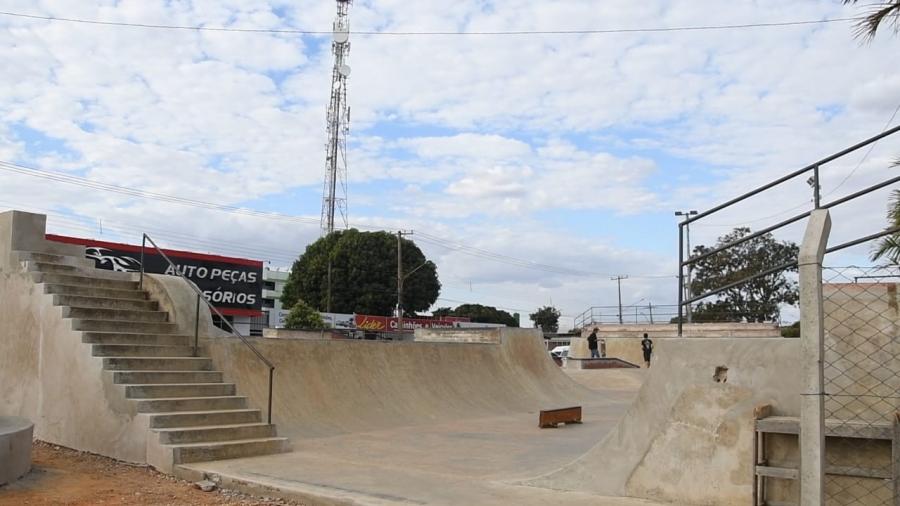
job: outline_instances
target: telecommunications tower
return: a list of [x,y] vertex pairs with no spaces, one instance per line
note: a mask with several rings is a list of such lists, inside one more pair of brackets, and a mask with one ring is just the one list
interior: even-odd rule
[[351,69],[346,63],[349,53],[349,10],[352,0],[336,0],[337,14],[333,26],[332,52],[334,56],[330,101],[327,112],[327,132],[326,173],[323,192],[323,200],[321,216],[321,226],[324,233],[329,234],[334,231],[336,214],[338,214],[344,228],[348,228],[346,139],[349,132],[350,110],[347,100],[347,80]]

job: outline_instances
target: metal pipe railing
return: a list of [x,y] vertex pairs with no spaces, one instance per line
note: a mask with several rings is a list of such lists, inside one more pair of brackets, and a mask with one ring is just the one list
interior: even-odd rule
[[177,275],[184,279],[189,287],[196,292],[197,296],[195,315],[195,325],[193,355],[198,356],[200,304],[201,300],[206,303],[210,310],[218,316],[223,324],[229,328],[233,335],[237,337],[269,368],[268,389],[268,401],[267,420],[270,425],[272,420],[273,381],[275,366],[249,341],[209,302],[198,287],[185,276],[159,246],[145,232],[142,237],[141,256],[141,263],[139,287],[143,290],[144,263],[146,243],[148,240],[153,247],[166,261]]
[[[778,223],[720,246],[708,250],[694,257],[688,251],[688,258],[684,259],[683,240],[685,227],[691,223],[704,218],[806,173],[812,170],[813,209],[827,209],[835,207],[893,184],[900,182],[900,176],[893,177],[823,205],[820,185],[821,177],[821,166],[896,133],[900,131],[900,124],[879,134],[806,166],[694,216],[687,216],[678,224],[679,230],[678,336],[682,335],[683,307],[735,287],[757,278],[773,274],[796,266],[796,261],[774,267],[719,288],[698,295],[688,294],[685,298],[684,289],[684,269],[716,254],[809,217],[813,210],[801,213]],[[856,245],[897,232],[896,227],[828,249],[828,253]]]

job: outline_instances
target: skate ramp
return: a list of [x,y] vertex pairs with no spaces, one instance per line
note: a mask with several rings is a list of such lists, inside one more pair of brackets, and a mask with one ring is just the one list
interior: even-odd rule
[[[318,437],[519,412],[527,412],[582,403],[597,396],[574,382],[554,364],[543,345],[540,333],[532,329],[502,329],[496,343],[435,342],[391,342],[348,340],[252,339],[253,344],[276,365],[273,405],[273,422],[279,425],[279,432],[291,438]],[[238,339],[216,338],[204,342],[216,367],[225,372],[226,380],[240,385],[242,395],[248,395],[256,405],[267,405],[268,371]]]
[[[615,428],[581,458],[558,470],[521,483],[537,487],[692,504],[750,504],[752,476],[753,409],[760,404],[771,404],[776,415],[797,416],[799,412],[799,340],[775,338],[696,338],[659,342],[654,360],[635,402]],[[719,375],[720,383],[714,378],[717,367],[726,367],[728,372]]]

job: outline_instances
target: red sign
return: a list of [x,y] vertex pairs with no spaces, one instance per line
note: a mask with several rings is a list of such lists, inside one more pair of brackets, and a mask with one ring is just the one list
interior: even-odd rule
[[[378,332],[398,332],[398,319],[394,317],[389,317],[365,315],[356,314],[355,317],[355,325],[357,329]],[[417,328],[442,328],[447,329],[454,328],[453,322],[445,319],[440,320],[415,318],[403,318],[403,330],[413,330]]]
[[[200,289],[205,297],[224,315],[255,317],[262,315],[262,284],[263,265],[262,261],[166,249],[162,250],[175,264],[175,268],[149,244],[143,255],[144,271],[170,275],[180,274],[186,277]],[[141,246],[47,234],[46,238],[51,241],[84,246],[86,258],[94,259],[96,268],[124,272],[138,272],[141,268]]]

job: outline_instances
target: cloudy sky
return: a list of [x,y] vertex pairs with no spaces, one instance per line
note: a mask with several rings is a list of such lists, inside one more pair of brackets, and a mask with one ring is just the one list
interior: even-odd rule
[[[443,287],[440,307],[475,301],[525,313],[551,302],[564,312],[563,327],[589,306],[616,304],[615,274],[629,275],[622,285],[623,303],[671,304],[676,300],[677,229],[673,210],[702,210],[900,123],[900,39],[887,32],[866,44],[854,39],[851,21],[777,27],[626,33],[493,35],[351,35],[349,187],[350,223],[357,227],[416,230],[412,238],[437,264]],[[325,162],[325,117],[332,66],[329,35],[152,29],[42,20],[9,14],[130,23],[329,32],[335,3],[323,0],[0,0],[0,160],[71,177],[77,184],[19,174],[0,167],[0,207],[47,213],[51,232],[134,243],[145,230],[167,246],[255,258],[285,267],[317,236]],[[812,21],[859,16],[861,11],[832,0],[672,0],[442,1],[356,0],[351,9],[351,30],[369,32],[487,32],[631,29]],[[692,242],[709,244],[735,226],[763,227],[810,207],[810,188],[802,179],[692,227]],[[892,176],[890,162],[900,154],[900,134],[822,168],[826,202]],[[834,243],[876,231],[884,226],[885,190],[835,213]],[[283,216],[265,217],[95,189],[90,181]],[[827,259],[834,265],[865,264],[866,246]],[[779,236],[799,241],[802,228],[792,226]]]

